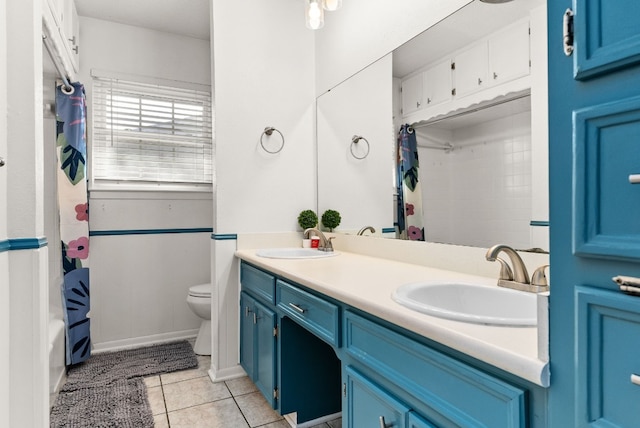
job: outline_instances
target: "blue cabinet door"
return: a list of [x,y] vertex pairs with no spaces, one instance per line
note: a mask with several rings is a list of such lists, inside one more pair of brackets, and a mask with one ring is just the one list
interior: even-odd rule
[[254,379],[254,355],[255,351],[254,336],[254,320],[255,300],[246,293],[242,291],[240,299],[240,363],[250,379]]
[[274,330],[276,326],[277,321],[275,312],[260,303],[255,301],[255,351],[254,356],[255,360],[254,383],[274,409],[277,406],[276,385],[277,374],[276,369],[276,338]]
[[349,428],[379,427],[396,428],[405,428],[409,408],[389,394],[380,387],[350,366],[346,366],[345,370],[346,396],[343,406],[343,425]]
[[[631,369],[629,355],[619,355],[624,359],[615,361],[616,348],[628,349],[636,330],[633,313],[625,310],[623,319],[614,311],[598,309],[609,306],[605,298],[597,292],[605,289],[612,293],[620,293],[611,278],[618,275],[640,276],[640,184],[631,184],[629,176],[640,173],[640,2],[636,0],[548,0],[550,192],[550,255],[552,279],[550,301],[550,349],[552,374],[549,398],[551,427],[637,426],[637,398],[629,379],[622,381],[618,370],[624,367]],[[569,55],[564,54],[563,41],[571,39],[563,24],[567,8],[573,9],[573,39],[575,50]],[[603,419],[597,407],[610,410]],[[605,359],[613,360],[606,367],[600,363]],[[588,294],[589,310],[583,305]]]

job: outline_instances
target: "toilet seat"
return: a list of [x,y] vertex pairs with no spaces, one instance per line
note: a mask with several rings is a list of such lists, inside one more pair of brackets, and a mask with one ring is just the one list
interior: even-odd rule
[[211,284],[201,284],[199,285],[195,285],[190,287],[189,290],[189,296],[193,297],[206,298],[210,298],[212,293],[212,289]]

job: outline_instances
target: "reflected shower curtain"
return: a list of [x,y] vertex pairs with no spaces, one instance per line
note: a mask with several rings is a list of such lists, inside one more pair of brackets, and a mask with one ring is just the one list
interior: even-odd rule
[[89,313],[90,307],[89,268],[89,250],[88,205],[86,175],[86,99],[83,84],[74,83],[71,90],[66,91],[62,85],[56,88],[57,141],[58,163],[58,201],[60,216],[60,231],[62,250],[62,259],[64,280],[62,292],[66,331],[66,364],[70,365],[85,361],[90,355],[91,347]]
[[420,241],[425,241],[423,217],[422,194],[419,179],[419,163],[415,131],[410,125],[406,124],[401,126],[398,136],[397,145],[397,171],[396,175],[397,211],[396,215],[397,225],[397,234],[399,238]]

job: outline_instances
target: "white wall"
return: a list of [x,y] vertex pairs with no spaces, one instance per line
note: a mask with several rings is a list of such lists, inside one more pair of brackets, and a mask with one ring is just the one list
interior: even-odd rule
[[[318,212],[320,216],[327,208],[339,211],[342,219],[338,231],[356,231],[365,226],[371,225],[379,232],[384,228],[393,228],[393,214],[391,202],[395,191],[393,178],[394,150],[394,134],[392,118],[392,55],[389,54],[318,98],[317,108],[318,169],[325,172],[318,175]],[[356,159],[351,153],[351,140],[354,135],[364,136],[368,142],[369,152],[365,159]],[[354,146],[354,151],[359,158],[366,154],[367,142],[361,141]]]
[[[6,160],[8,151],[7,126],[7,88],[8,84],[7,77],[7,40],[8,36],[6,20],[6,2],[1,2],[0,7],[0,157]],[[8,251],[0,251],[0,342],[7,343],[10,339],[10,305],[9,298],[10,294],[9,287],[9,256]],[[0,167],[0,243],[8,238],[7,231],[7,215],[8,209],[7,186],[8,176],[6,167]],[[0,426],[10,426],[10,382],[0,382]],[[9,379],[11,370],[10,361],[10,349],[3,345],[0,349],[0,379]]]
[[[189,286],[210,282],[210,233],[183,233],[129,234],[137,230],[211,228],[213,223],[212,193],[142,192],[114,192],[91,190],[90,195],[90,232],[114,231],[125,235],[91,236],[90,266],[92,295],[92,340],[96,349],[106,349],[168,339],[193,334],[199,325],[199,320],[189,309],[185,302]],[[81,16],[80,25],[82,50],[80,80],[85,86],[88,102],[89,128],[91,132],[91,70],[96,69],[121,74],[205,84],[211,83],[210,46],[208,41],[119,24]],[[89,149],[92,136],[89,132]]]
[[326,13],[324,28],[316,32],[316,86],[317,94],[321,94],[357,72],[439,21],[470,2],[472,0],[400,0],[390,1],[350,0],[343,2],[343,6],[339,11]]
[[[304,3],[298,0],[285,0],[271,2],[212,0],[212,31],[215,84],[216,173],[217,177],[215,232],[222,235],[255,232],[296,231],[298,213],[304,209],[315,209],[316,203],[314,124],[314,33],[304,26]],[[237,262],[234,257],[235,241],[218,239],[212,241],[212,258],[214,287],[212,377],[217,380],[242,374],[238,365],[239,327]],[[282,132],[286,143],[280,153],[273,155],[265,153],[260,146],[260,136],[266,126],[273,126]]]
[[0,241],[27,238],[33,244],[27,249],[13,249],[0,255],[2,310],[2,323],[1,338],[4,344],[0,360],[3,382],[0,391],[1,408],[0,426],[48,426],[48,379],[47,360],[48,338],[47,330],[48,312],[47,248],[34,243],[43,238],[43,194],[42,101],[42,2],[25,2],[21,0],[9,0],[1,4],[0,31],[5,32],[0,42],[0,83],[7,89],[0,90],[0,104],[5,105],[0,111],[3,117],[0,121],[0,155],[8,162],[0,174],[0,212]]
[[[455,147],[454,151],[447,153],[443,151],[419,147],[420,167],[420,178],[422,185],[426,237],[428,241],[477,246],[487,248],[500,242],[521,249],[531,248],[530,235],[532,173],[531,162],[531,124],[530,111],[450,131],[447,140]],[[429,140],[420,136],[430,133],[425,128],[418,133],[418,144],[430,144]]]

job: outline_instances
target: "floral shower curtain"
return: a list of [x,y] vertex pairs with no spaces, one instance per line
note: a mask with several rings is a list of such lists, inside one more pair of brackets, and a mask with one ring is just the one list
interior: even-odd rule
[[58,161],[58,201],[60,216],[60,230],[64,281],[62,295],[66,329],[66,364],[70,365],[79,363],[89,358],[91,349],[89,311],[90,307],[88,205],[86,175],[86,99],[83,85],[79,83],[72,83],[72,90],[66,90],[62,85],[56,88],[57,141]]
[[421,188],[419,180],[419,163],[415,131],[410,125],[406,124],[401,126],[398,136],[397,145],[397,171],[396,175],[397,211],[397,233],[399,238],[420,241],[425,241]]

